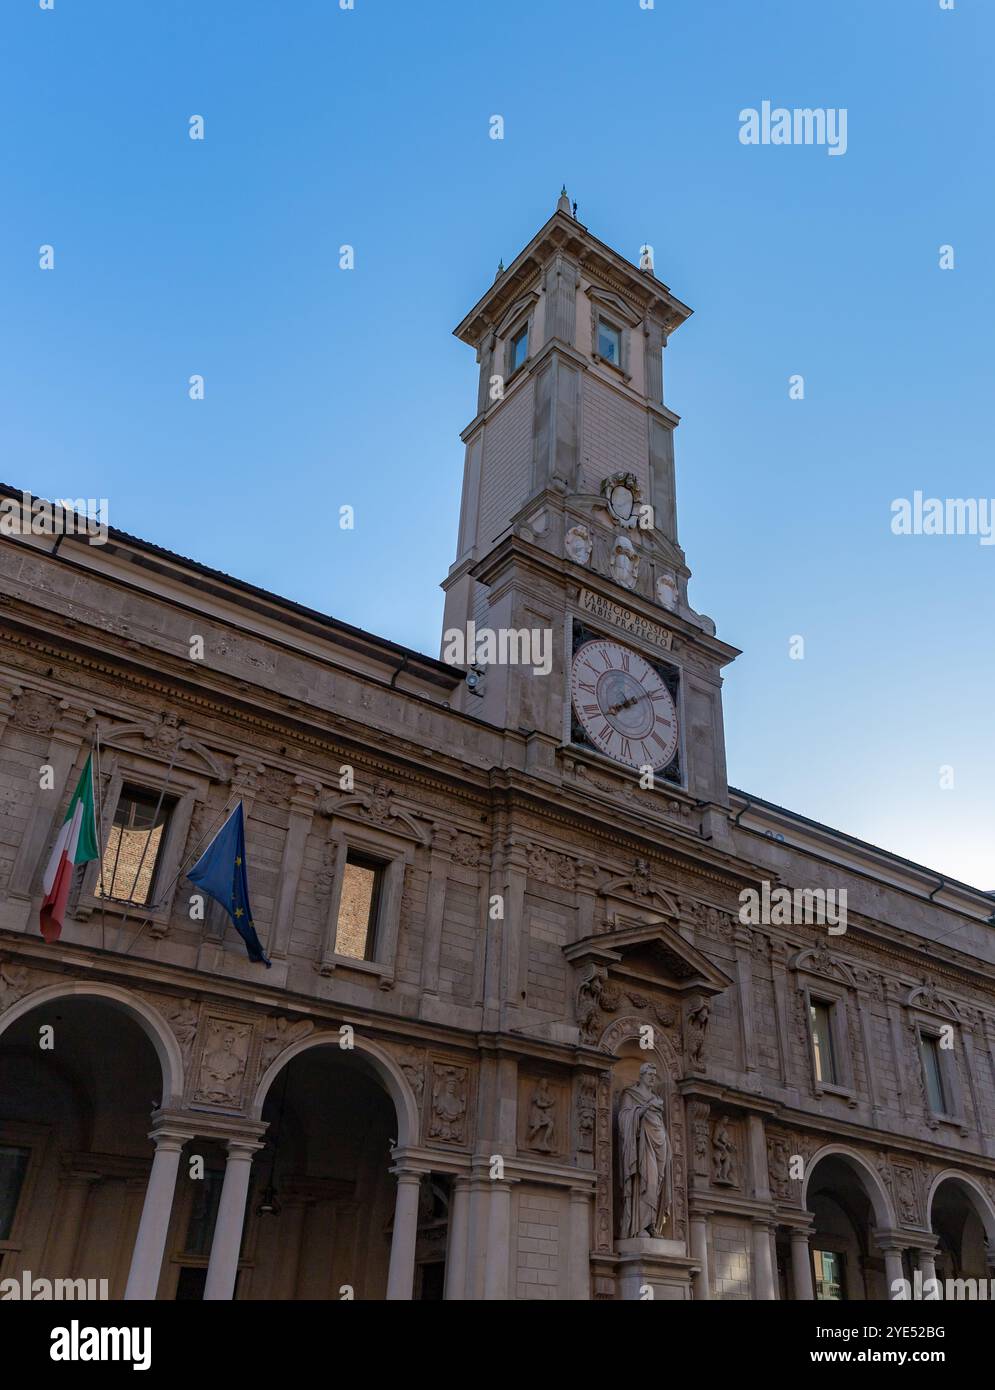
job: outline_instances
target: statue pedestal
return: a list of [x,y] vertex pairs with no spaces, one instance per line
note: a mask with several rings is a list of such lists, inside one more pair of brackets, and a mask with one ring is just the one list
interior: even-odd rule
[[699,1264],[687,1257],[685,1242],[670,1239],[647,1237],[619,1240],[616,1246],[619,1297],[624,1301],[636,1301],[648,1299],[687,1300],[691,1298],[691,1275],[699,1270]]

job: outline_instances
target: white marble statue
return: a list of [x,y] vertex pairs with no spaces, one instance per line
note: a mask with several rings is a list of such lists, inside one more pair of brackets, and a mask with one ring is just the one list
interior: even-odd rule
[[646,1062],[640,1068],[638,1081],[622,1092],[617,1116],[619,1172],[622,1206],[619,1234],[621,1239],[659,1237],[671,1209],[673,1196],[672,1151],[665,1123],[664,1100],[656,1090],[658,1072],[654,1063]]

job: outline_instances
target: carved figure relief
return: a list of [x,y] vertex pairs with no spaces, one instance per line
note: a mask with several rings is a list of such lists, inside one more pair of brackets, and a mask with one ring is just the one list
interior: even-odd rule
[[564,540],[564,548],[567,557],[579,565],[586,566],[590,561],[593,545],[588,528],[584,525],[578,523],[567,530]]
[[781,1200],[789,1200],[792,1195],[792,1183],[790,1175],[790,1151],[788,1141],[778,1135],[767,1139],[768,1165],[771,1187],[775,1196]]
[[186,998],[178,1001],[174,1001],[166,1008],[165,1013],[180,1046],[185,1063],[188,1062],[197,1033],[199,1020],[199,1011],[193,1000]]
[[689,1065],[699,1069],[702,1067],[704,1045],[710,1014],[710,1006],[707,1000],[703,1000],[688,1013],[686,1028],[686,1046]]
[[237,1105],[248,1059],[251,1038],[250,1025],[211,1017],[207,1021],[207,1036],[201,1061],[199,1085],[195,1098],[215,1104]]
[[735,1145],[730,1135],[724,1118],[719,1118],[715,1123],[712,1136],[712,1181],[715,1186],[736,1186],[736,1152]]
[[707,1102],[694,1101],[689,1103],[688,1110],[692,1133],[692,1164],[694,1175],[707,1181],[710,1172],[709,1163],[709,1122],[710,1108]]
[[594,1077],[585,1076],[580,1079],[577,1096],[577,1151],[588,1153],[593,1153],[597,1102],[597,1082]]
[[457,1066],[436,1066],[434,1070],[431,1119],[429,1133],[430,1137],[444,1142],[463,1143],[465,1139],[465,1124],[467,1104],[467,1086],[468,1074],[466,1068]]
[[613,579],[624,588],[632,591],[638,582],[639,568],[639,557],[631,541],[626,536],[620,536],[614,541],[609,569]]
[[420,1106],[424,1092],[425,1076],[425,1056],[414,1047],[409,1045],[399,1052],[399,1059],[401,1068],[413,1091]]
[[16,702],[12,723],[36,733],[48,733],[55,727],[57,704],[56,699],[38,690],[28,689],[15,696]]
[[295,1021],[283,1016],[269,1016],[266,1021],[262,1042],[259,1071],[264,1074],[271,1064],[285,1049],[313,1032],[315,1026],[312,1020],[300,1019]]
[[547,1078],[543,1077],[538,1082],[532,1094],[529,1104],[526,1145],[536,1151],[548,1153],[555,1150],[554,1138],[556,1097],[551,1089]]
[[678,599],[678,592],[676,576],[670,570],[665,570],[657,576],[655,588],[656,597],[659,604],[671,611],[676,610]]
[[528,850],[528,871],[531,876],[545,883],[566,889],[573,889],[576,879],[576,862],[563,854],[548,850],[541,846],[530,846]]
[[26,967],[13,965],[8,961],[0,961],[0,1013],[5,1010],[24,994],[28,992],[29,987],[29,976]]

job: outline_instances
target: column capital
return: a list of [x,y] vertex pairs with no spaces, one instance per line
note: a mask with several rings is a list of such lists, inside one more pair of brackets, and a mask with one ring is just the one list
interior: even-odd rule
[[152,1139],[160,1131],[184,1135],[187,1140],[194,1138],[217,1140],[220,1144],[242,1143],[259,1147],[269,1126],[267,1121],[240,1120],[234,1117],[189,1110],[162,1110],[154,1111],[152,1118]]
[[392,1175],[395,1176],[399,1184],[404,1183],[416,1183],[420,1184],[427,1171],[404,1166],[394,1166],[389,1170]]
[[882,1253],[889,1252],[901,1253],[910,1246],[909,1234],[893,1229],[882,1229],[872,1231],[874,1242]]
[[251,1161],[253,1155],[265,1146],[262,1138],[254,1139],[240,1135],[229,1137],[226,1142],[226,1150],[229,1159],[244,1160]]
[[195,1130],[178,1125],[170,1119],[153,1120],[153,1127],[149,1132],[148,1136],[154,1143],[157,1150],[172,1151],[181,1151],[184,1145],[195,1137]]

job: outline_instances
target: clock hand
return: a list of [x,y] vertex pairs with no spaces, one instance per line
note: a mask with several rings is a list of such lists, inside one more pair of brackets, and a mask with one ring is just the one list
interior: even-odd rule
[[622,710],[636,704],[642,698],[641,694],[628,697],[627,699],[609,708],[605,714],[616,714]]

